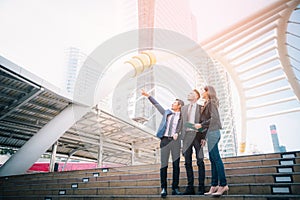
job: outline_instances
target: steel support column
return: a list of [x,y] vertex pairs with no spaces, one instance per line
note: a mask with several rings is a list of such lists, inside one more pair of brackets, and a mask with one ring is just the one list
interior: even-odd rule
[[54,171],[54,167],[56,158],[56,154],[57,150],[58,142],[55,142],[52,147],[51,160],[50,158],[49,172],[53,172]]

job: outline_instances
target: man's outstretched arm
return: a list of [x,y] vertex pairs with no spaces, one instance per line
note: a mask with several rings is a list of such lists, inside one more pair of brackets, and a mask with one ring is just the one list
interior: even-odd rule
[[164,114],[165,110],[151,95],[144,91],[146,90],[142,89],[142,95],[148,98],[149,100],[156,108],[162,115]]

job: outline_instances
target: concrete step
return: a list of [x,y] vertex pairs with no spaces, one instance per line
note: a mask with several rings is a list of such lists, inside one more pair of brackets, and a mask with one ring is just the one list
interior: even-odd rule
[[[131,174],[115,175],[107,173],[95,172],[94,174],[86,173],[82,175],[89,175],[87,176],[72,176],[74,177],[67,176],[67,178],[63,177],[57,177],[59,174],[55,176],[49,176],[42,179],[42,176],[37,179],[20,179],[13,179],[11,180],[9,176],[4,180],[3,184],[0,184],[0,189],[2,185],[9,186],[26,185],[37,184],[37,183],[41,185],[46,184],[56,184],[65,183],[82,182],[109,181],[113,181],[136,180],[142,180],[159,179],[159,170],[156,171],[151,173],[146,173],[140,170],[139,174]],[[288,172],[283,172],[285,173],[300,172],[300,165],[296,165],[286,167],[288,166],[281,167],[283,166],[279,165],[273,166],[251,167],[241,167],[226,169],[225,168],[227,177],[236,176],[244,176],[242,175],[250,176],[252,179],[251,175],[257,175],[256,179],[260,177],[259,175],[268,174],[272,174],[279,173],[280,169],[284,169]],[[181,179],[187,178],[186,177],[185,169],[182,169],[180,175]],[[208,169],[206,169],[206,177],[210,178],[212,172]],[[194,171],[195,177],[197,177],[198,173],[197,171]],[[168,178],[172,176],[172,172],[169,172]],[[287,170],[286,169],[291,169]]]
[[[105,180],[119,180],[125,178],[133,178],[134,176],[138,177],[141,176],[135,173],[146,175],[156,174],[159,170],[159,168],[153,167],[148,165],[146,170],[142,168],[143,169],[132,171],[125,171],[126,168],[123,168],[122,171],[117,169],[111,170],[107,172],[102,172],[102,170],[96,169],[91,171],[91,170],[86,171],[84,170],[73,172],[58,172],[52,173],[30,174],[17,176],[3,177],[0,179],[0,183],[4,181],[8,185],[10,181],[16,184],[19,182],[30,181],[34,182],[39,181],[40,183],[44,182],[47,183],[56,182],[56,180],[64,180],[70,179],[70,181],[75,181],[74,176],[78,179],[91,178],[98,177],[98,179]],[[269,160],[255,161],[240,162],[228,164],[225,164],[226,173],[227,175],[236,174],[249,174],[258,173],[256,174],[265,173],[274,173],[280,171],[280,170],[299,171],[300,165],[296,164],[290,160],[283,159],[279,160],[274,160],[273,159]],[[210,173],[210,165],[207,163],[206,168],[207,175],[211,174]],[[181,166],[181,172],[185,172],[184,166]],[[172,168],[170,163],[169,172],[172,172]],[[196,172],[198,167],[194,166],[195,174]],[[299,158],[295,159],[298,160]]]
[[[0,197],[7,199],[18,199],[22,198],[41,199],[69,199],[86,197],[89,199],[139,199],[143,198],[154,199],[160,198],[159,163],[152,165],[148,165],[121,167],[109,169],[109,172],[104,172],[100,169],[84,170],[65,172],[31,174],[16,176],[0,177]],[[255,156],[235,157],[227,158],[223,159],[230,190],[228,197],[221,196],[222,198],[237,199],[274,199],[287,198],[296,199],[300,193],[300,175],[299,152],[294,153],[254,155]],[[186,186],[187,182],[185,170],[183,162],[181,162],[180,189],[182,192]],[[206,190],[208,190],[211,176],[209,160],[206,159]],[[168,198],[176,198],[192,199],[198,196],[168,196]],[[172,168],[170,163],[168,184],[171,186]],[[194,167],[195,177],[197,177],[197,168],[194,161]],[[195,178],[195,185],[197,185],[197,178]],[[171,192],[169,187],[169,194]]]
[[[26,196],[22,197],[22,200],[75,200],[73,199],[80,200],[116,200],[146,200],[144,199],[151,200],[161,200],[162,198],[158,195],[117,195],[113,196],[109,195],[75,195],[77,196],[71,195],[63,195],[65,196],[60,195],[44,196],[34,195],[30,195],[32,196]],[[223,195],[221,200],[298,200],[300,199],[300,195]],[[217,198],[208,196],[188,195],[181,196],[168,195],[166,199],[171,200],[192,200],[201,198],[205,198],[207,200],[217,200],[215,199]],[[14,196],[16,197],[11,196],[4,199],[13,200],[20,200],[20,196]]]
[[[75,185],[79,188],[102,187],[115,187],[138,186],[155,186],[160,185],[160,180],[158,175],[154,178],[141,179],[117,180],[103,180],[105,181],[97,180],[89,180],[89,182],[84,182],[80,179],[75,179],[70,181],[69,179],[55,183],[44,183],[42,184],[38,182],[30,182],[32,183],[25,182],[22,184],[14,185],[14,190],[29,189],[37,189],[35,190],[44,189],[50,189],[71,188]],[[279,183],[300,182],[300,172],[296,172],[294,173],[287,173],[283,174],[279,173],[267,174],[260,174],[232,175],[228,175],[227,178],[228,183],[232,184],[251,183],[273,183],[277,182]],[[187,186],[187,179],[185,176],[180,179],[180,185]],[[9,190],[13,185],[1,185],[0,187],[2,191]],[[209,185],[211,177],[206,175],[206,185]],[[172,181],[170,177],[168,180],[168,185],[171,185]],[[197,178],[194,182],[197,183]],[[171,177],[171,174],[168,175]]]
[[[17,179],[21,178],[23,180],[28,179],[32,179],[36,180],[41,179],[45,179],[45,177],[50,177],[59,176],[60,178],[64,177],[85,176],[91,176],[98,173],[110,175],[115,175],[130,174],[142,171],[146,173],[150,173],[159,170],[161,164],[154,164],[152,165],[141,165],[112,168],[106,173],[102,173],[102,169],[97,168],[99,169],[82,170],[62,172],[46,173],[28,174],[16,176],[11,176],[10,179]],[[223,158],[223,163],[224,161],[225,168],[230,168],[256,166],[260,166],[279,165],[281,164],[286,165],[291,164],[292,160],[294,164],[300,164],[300,156],[299,152],[292,152],[288,154],[278,154],[280,153],[272,154],[265,154],[259,155],[243,156]],[[209,159],[205,159],[206,168],[209,169],[210,167]],[[180,165],[182,170],[184,170],[184,162],[182,161]],[[294,155],[295,157],[290,156],[283,158],[284,155]],[[196,161],[194,161],[194,168],[196,171]],[[5,177],[0,177],[0,182],[3,178]],[[171,164],[168,169],[171,170]]]
[[[16,196],[20,197],[34,195],[47,196],[58,195],[62,196],[69,195],[113,195],[111,196],[120,195],[151,195],[160,194],[160,186],[129,186],[125,187],[100,187],[78,188],[70,188],[52,189],[54,188],[48,189],[33,190],[31,189],[15,190],[11,190],[5,191],[3,197]],[[278,184],[273,184],[229,184],[229,194],[234,195],[251,195],[268,195],[272,194],[281,195],[300,195],[300,183],[284,184],[286,183]],[[168,188],[168,193],[171,194],[171,188]],[[179,189],[184,192],[184,187]],[[209,188],[208,186],[206,192]]]

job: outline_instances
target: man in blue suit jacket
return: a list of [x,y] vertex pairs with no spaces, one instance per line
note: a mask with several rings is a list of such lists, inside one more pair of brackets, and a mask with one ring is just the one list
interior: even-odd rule
[[180,139],[178,139],[180,132],[182,128],[181,117],[180,109],[184,106],[184,102],[182,100],[176,99],[172,105],[172,109],[165,109],[151,96],[142,89],[142,95],[148,97],[149,101],[156,107],[159,112],[163,115],[162,120],[158,129],[156,136],[161,139],[160,145],[161,153],[161,163],[160,174],[161,186],[162,190],[161,193],[161,197],[165,198],[167,195],[167,171],[170,152],[172,156],[173,172],[172,195],[181,195],[181,192],[179,192],[179,179],[180,169],[179,165],[180,161]]

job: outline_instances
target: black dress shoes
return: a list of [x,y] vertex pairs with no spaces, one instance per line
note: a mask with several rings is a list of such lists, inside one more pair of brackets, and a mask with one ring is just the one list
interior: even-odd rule
[[197,191],[196,195],[204,195],[205,188],[204,185],[199,185],[198,188],[198,193]]
[[183,195],[195,195],[195,193],[194,189],[188,188],[184,191]]
[[204,195],[204,191],[199,191],[195,194],[198,195]]
[[182,195],[182,194],[178,189],[174,189],[173,191],[172,189],[172,195]]
[[164,187],[161,192],[161,196],[162,198],[166,198],[167,194],[167,191]]

